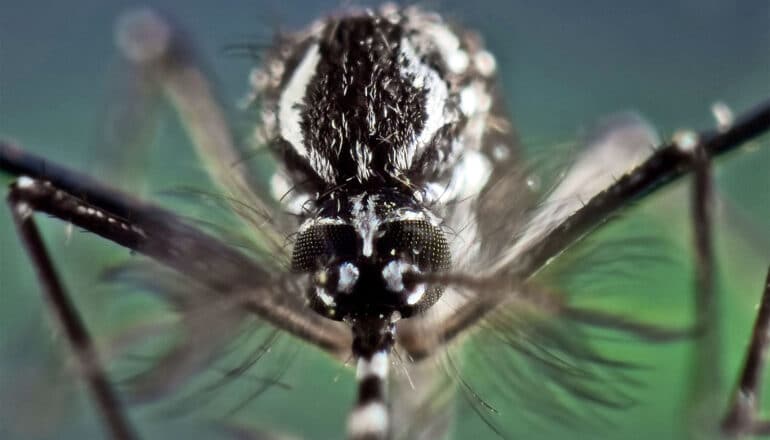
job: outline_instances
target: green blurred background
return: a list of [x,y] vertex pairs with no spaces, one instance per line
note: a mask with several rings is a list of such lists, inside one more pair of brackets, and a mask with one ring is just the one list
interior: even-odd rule
[[[666,136],[681,127],[705,128],[714,124],[708,108],[718,99],[740,112],[770,96],[770,4],[766,1],[695,0],[624,2],[605,0],[585,2],[461,1],[447,0],[426,4],[481,32],[497,59],[511,112],[526,144],[540,156],[552,145],[569,141],[603,115],[628,108],[641,112]],[[136,3],[119,1],[4,1],[0,2],[0,136],[14,138],[33,151],[116,184],[124,184],[100,164],[99,127],[120,75],[113,44],[112,24],[120,12]],[[0,439],[102,438],[91,406],[68,371],[71,366],[59,336],[52,333],[31,268],[21,252],[7,212],[0,210]],[[724,351],[712,355],[725,361],[725,388],[730,387],[743,355],[770,254],[770,142],[768,136],[719,162],[717,173],[721,201],[716,228]],[[649,266],[628,262],[644,272],[632,281],[620,277],[596,283],[613,295],[596,295],[610,308],[662,323],[681,326],[691,321],[691,272],[686,187],[680,184],[649,198],[601,237],[654,233],[670,253],[668,263]],[[638,404],[628,410],[602,413],[603,422],[587,431],[573,427],[538,430],[520,427],[521,438],[685,439],[688,387],[694,371],[690,363],[691,342],[661,345],[606,343],[599,348],[648,366],[633,377],[641,383],[633,388]],[[287,367],[280,380],[288,387],[273,387],[232,417],[240,426],[275,427],[312,439],[339,438],[354,391],[350,372],[288,338],[280,344],[291,356],[266,359],[263,375]],[[226,1],[216,2],[168,0],[149,3],[171,14],[193,37],[231,104],[246,92],[246,79],[252,60],[224,55],[225,45],[246,40],[268,42],[273,29],[294,29],[342,5],[333,1]],[[128,253],[76,230],[68,241],[64,224],[40,220],[52,252],[87,321],[105,344],[129,322],[145,311],[163,308],[150,301],[119,295],[99,282],[100,268],[125,260]],[[139,164],[148,180],[125,183],[128,189],[167,202],[157,191],[194,182],[206,189],[209,185],[171,112],[164,111],[153,144],[159,146]],[[130,414],[147,438],[215,438],[220,432],[208,423],[248,395],[249,379],[242,379],[235,387],[221,391],[214,406],[170,417],[164,404],[137,406]],[[455,438],[496,438],[469,410],[460,408]],[[169,200],[192,217],[207,218],[209,211]],[[503,417],[514,420],[520,408],[497,406]],[[588,277],[571,287],[586,290],[600,276]],[[235,126],[247,127],[244,116],[235,116]],[[540,423],[552,424],[554,417],[545,417]]]

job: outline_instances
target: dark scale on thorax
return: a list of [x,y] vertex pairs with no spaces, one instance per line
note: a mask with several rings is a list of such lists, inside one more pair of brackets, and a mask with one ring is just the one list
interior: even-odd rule
[[[408,29],[403,17],[354,16],[329,22],[315,41],[304,51],[303,58],[287,86],[297,86],[305,82],[303,96],[285,95],[278,103],[282,137],[289,142],[284,153],[309,159],[311,167],[323,182],[332,185],[348,182],[366,186],[412,182],[420,184],[440,170],[442,162],[435,155],[441,149],[444,161],[448,160],[451,149],[451,134],[455,132],[460,122],[457,100],[449,96],[449,85],[441,76],[438,65],[433,66],[421,59],[409,36],[417,31]],[[439,60],[434,54],[431,64]],[[427,169],[421,169],[424,164],[431,164]]]
[[372,180],[374,185],[393,182],[393,178],[409,174],[409,163],[418,134],[425,125],[427,118],[425,111],[426,90],[415,87],[414,76],[406,73],[408,61],[401,55],[400,48],[404,32],[403,27],[380,18],[354,17],[327,27],[319,45],[319,59],[315,77],[309,82],[302,115],[301,128],[307,147],[317,151],[330,165],[323,173],[324,179],[335,183],[354,177],[362,185]]
[[[506,144],[493,145],[505,129],[491,129],[496,103],[492,90],[495,61],[473,34],[452,28],[438,16],[413,8],[401,9],[386,5],[377,12],[365,11],[319,21],[304,31],[282,36],[262,67],[253,72],[254,96],[260,101],[262,120],[256,133],[257,141],[269,146],[282,160],[283,166],[273,178],[273,191],[287,209],[302,218],[293,248],[292,271],[307,274],[307,296],[310,307],[329,318],[353,321],[370,318],[391,320],[421,312],[432,306],[442,294],[441,289],[408,283],[408,274],[448,270],[457,252],[447,238],[448,227],[452,227],[452,215],[472,224],[471,209],[457,216],[458,207],[477,196],[492,173],[492,162],[508,156]],[[473,225],[466,224],[463,229],[473,233]],[[467,246],[463,253],[470,255],[473,249]]]

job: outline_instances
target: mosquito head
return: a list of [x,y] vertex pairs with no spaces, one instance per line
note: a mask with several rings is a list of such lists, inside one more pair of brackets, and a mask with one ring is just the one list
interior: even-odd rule
[[390,316],[396,311],[404,318],[428,308],[438,300],[442,292],[441,288],[405,282],[406,274],[441,271],[449,268],[451,256],[445,235],[435,218],[423,208],[398,197],[398,192],[384,192],[376,194],[362,193],[340,199],[336,197],[330,199],[315,217],[305,222],[300,229],[293,253],[292,266],[294,271],[307,273],[311,280],[307,297],[312,308],[327,317],[339,319],[373,316]]

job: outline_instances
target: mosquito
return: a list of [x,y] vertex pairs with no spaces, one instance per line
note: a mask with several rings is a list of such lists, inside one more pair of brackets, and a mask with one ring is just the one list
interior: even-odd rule
[[[357,392],[346,423],[347,439],[442,438],[449,432],[447,388],[437,369],[458,367],[442,356],[451,347],[462,344],[493,316],[525,329],[531,314],[653,341],[675,340],[703,332],[714,309],[711,241],[712,159],[732,151],[770,130],[770,102],[733,118],[730,110],[719,106],[717,130],[678,132],[670,142],[660,142],[645,121],[628,114],[608,122],[543,199],[531,187],[519,140],[500,96],[495,59],[476,34],[421,8],[385,5],[375,10],[348,8],[297,31],[278,36],[251,74],[248,103],[258,120],[252,138],[262,150],[248,151],[238,145],[208,81],[185,37],[161,14],[144,8],[121,19],[117,39],[122,53],[141,73],[156,83],[178,111],[197,152],[224,195],[218,199],[252,230],[251,248],[230,245],[226,235],[31,153],[12,141],[0,141],[0,170],[16,178],[6,196],[18,236],[32,263],[53,316],[72,349],[86,387],[111,439],[141,439],[109,378],[93,340],[59,276],[35,223],[35,213],[46,213],[133,251],[145,262],[116,269],[114,277],[161,289],[190,316],[192,337],[210,336],[214,346],[232,329],[217,326],[252,316],[355,369]],[[697,261],[697,317],[694,329],[669,329],[606,312],[580,307],[537,283],[536,277],[627,206],[689,173],[693,174],[693,223]],[[557,335],[544,332],[531,344],[532,335],[508,333],[504,342],[531,359],[567,394],[608,405],[614,403],[593,388],[592,362],[611,369],[612,361],[567,344]],[[744,370],[722,426],[726,434],[769,433],[768,423],[758,420],[757,401],[770,312],[769,278]],[[143,383],[150,392],[170,382],[169,370],[191,362],[192,347],[182,342]],[[279,165],[267,186],[249,165],[267,149]],[[481,406],[486,402],[461,380],[455,386]]]

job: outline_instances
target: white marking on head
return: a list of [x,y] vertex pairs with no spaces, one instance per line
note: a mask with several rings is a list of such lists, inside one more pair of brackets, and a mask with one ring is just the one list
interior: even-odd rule
[[362,254],[367,257],[371,257],[373,252],[373,242],[376,234],[382,221],[378,216],[375,209],[378,198],[377,196],[368,196],[366,206],[363,205],[363,201],[364,195],[352,196],[353,204],[351,211],[352,219],[351,221],[352,225],[362,239],[363,243]]
[[[393,260],[384,267],[381,273],[387,289],[393,292],[402,292],[405,288],[403,281],[403,274],[409,272],[416,273],[420,272],[417,266],[409,263],[406,263],[400,260]],[[419,289],[415,289],[416,292]]]
[[414,286],[413,290],[411,290],[406,300],[407,304],[412,306],[418,303],[422,298],[427,289],[425,283],[421,283]]
[[387,352],[383,351],[379,351],[373,355],[371,359],[359,358],[357,366],[356,375],[357,380],[361,381],[363,379],[374,376],[382,380],[386,379],[388,373],[389,363],[389,358]]
[[317,225],[342,225],[347,224],[345,221],[338,217],[321,217],[317,219],[316,218],[315,223]]
[[355,438],[364,437],[368,435],[384,435],[388,429],[388,414],[387,409],[382,402],[372,402],[368,404],[354,409],[350,416],[348,423],[348,438]]
[[279,119],[281,136],[292,145],[298,155],[302,157],[308,158],[308,151],[305,145],[301,125],[301,109],[310,81],[315,75],[317,66],[321,58],[317,42],[308,49],[303,58],[294,71],[279,100]]
[[325,288],[316,285],[315,290],[316,295],[327,307],[334,307],[336,304],[334,297],[332,295],[328,294]]
[[337,290],[343,293],[351,293],[359,277],[359,269],[353,264],[349,262],[345,262],[339,266],[339,278]]
[[314,226],[333,225],[345,225],[348,223],[343,220],[337,217],[322,217],[318,218],[310,218],[306,220],[302,223],[298,229],[299,233],[303,232],[309,228]]
[[390,221],[422,221],[426,220],[426,216],[424,212],[407,209],[400,209],[395,212],[394,215],[389,218]]

